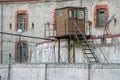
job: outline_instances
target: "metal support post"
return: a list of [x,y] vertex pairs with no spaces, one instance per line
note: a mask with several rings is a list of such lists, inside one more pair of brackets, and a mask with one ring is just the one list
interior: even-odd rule
[[60,38],[58,41],[58,63],[60,63]]
[[21,49],[22,51],[21,47],[22,49],[21,42],[21,35],[19,33],[19,48],[20,52],[19,50],[20,54],[20,64],[22,61],[22,52]]
[[68,39],[68,63],[70,63],[70,39]]

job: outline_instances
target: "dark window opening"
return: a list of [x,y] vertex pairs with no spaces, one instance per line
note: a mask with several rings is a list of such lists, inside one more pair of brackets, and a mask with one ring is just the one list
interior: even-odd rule
[[84,19],[85,15],[84,16],[84,11],[82,10],[69,10],[69,17],[72,18],[80,19]]
[[104,14],[104,11],[101,11],[98,13],[103,14]]
[[56,10],[56,13],[58,17],[62,16],[63,14],[63,10]]
[[74,10],[70,10],[69,13],[69,17],[72,18],[76,18],[76,11]]
[[10,24],[10,31],[12,28],[12,24]]
[[26,62],[27,61],[28,53],[28,46],[26,42],[17,42],[16,45],[15,49],[16,47],[15,51],[16,50],[15,54],[15,58],[17,62]]
[[34,23],[32,23],[32,29],[34,29]]
[[77,10],[77,19],[84,19],[84,11],[82,10]]

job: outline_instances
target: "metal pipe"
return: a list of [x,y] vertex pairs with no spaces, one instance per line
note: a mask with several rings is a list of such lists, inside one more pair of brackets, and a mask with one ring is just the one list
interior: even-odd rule
[[[1,31],[3,31],[3,2],[1,5]],[[2,56],[3,50],[3,34],[1,34],[1,49],[0,54],[1,52],[0,56],[1,54],[1,64],[3,62],[2,59],[3,54]]]
[[20,64],[22,61],[22,52],[21,49],[22,51],[21,47],[22,49],[21,42],[21,35],[19,33],[19,42],[20,50],[19,48],[20,52]]
[[73,63],[75,63],[75,41],[73,39]]
[[83,1],[81,0],[80,2],[81,8],[82,6]]
[[90,64],[88,64],[88,80],[90,80]]
[[58,40],[58,63],[60,63],[60,40]]
[[29,62],[31,62],[32,54],[32,46],[30,44],[30,55]]
[[71,63],[70,58],[70,39],[68,39],[68,63]]
[[[56,41],[56,39],[44,38],[31,36],[23,35],[21,35],[21,37],[25,37],[30,38],[40,39],[47,40]],[[0,32],[2,34],[11,35],[16,36],[20,36],[17,34],[8,33],[4,32]]]
[[11,52],[9,55],[9,60],[8,71],[8,79],[6,80],[10,80],[11,78]]
[[45,66],[45,80],[47,80],[47,63]]

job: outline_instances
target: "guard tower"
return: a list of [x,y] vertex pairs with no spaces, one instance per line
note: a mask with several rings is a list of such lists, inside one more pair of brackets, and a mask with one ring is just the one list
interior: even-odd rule
[[[55,10],[55,22],[56,36],[62,36],[71,35],[77,33],[75,34],[80,34],[77,28],[78,27],[84,35],[85,33],[85,21],[86,17],[85,16],[86,12],[86,8],[84,7],[63,7],[65,8],[60,8]],[[75,24],[78,25],[76,28]]]
[[95,53],[94,52],[93,48],[91,48],[90,43],[91,45],[91,41],[89,41],[90,35],[91,34],[87,35],[86,32],[91,30],[90,29],[89,27],[87,31],[86,26],[87,28],[86,23],[87,22],[85,22],[87,18],[88,15],[87,10],[85,7],[63,7],[65,8],[60,8],[55,10],[54,21],[55,23],[54,28],[56,32],[56,36],[54,36],[55,38],[59,40],[58,47],[59,45],[58,52],[58,62],[60,62],[60,39],[67,39],[68,41],[68,60],[69,64],[71,62],[70,57],[71,54],[70,53],[71,45],[70,47],[71,43],[70,44],[71,40],[73,42],[72,46],[73,44],[73,62],[75,62],[75,45],[78,44],[80,48],[81,45],[82,47],[82,51],[84,55],[89,63],[98,63],[99,61]]
[[[88,15],[87,10],[85,7],[63,7],[65,8],[61,8],[55,9],[54,18],[53,28],[53,32],[55,31],[56,34],[52,36],[48,36],[51,37],[53,37],[57,39],[58,41],[58,63],[60,63],[60,40],[62,39],[66,39],[68,43],[68,62],[71,63],[71,54],[70,52],[71,48],[71,44],[73,48],[73,62],[75,62],[75,47],[76,45],[80,47],[81,49],[82,47],[82,51],[84,55],[89,63],[98,63],[99,61],[95,53],[94,54],[94,49],[92,48],[90,44],[91,44],[94,42],[88,39],[90,39],[90,34],[86,34],[87,31],[89,33],[91,28],[89,27],[91,26],[86,26],[86,20]],[[45,26],[48,27],[49,35],[51,30],[49,25],[50,25],[51,24],[46,24],[49,26]]]

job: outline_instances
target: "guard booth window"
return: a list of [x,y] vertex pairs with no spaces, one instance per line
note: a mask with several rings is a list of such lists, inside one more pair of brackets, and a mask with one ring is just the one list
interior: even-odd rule
[[63,15],[63,10],[56,10],[57,17],[59,17]]
[[107,16],[106,13],[106,9],[98,9],[97,12],[97,27],[105,27],[106,25],[106,20]]
[[70,10],[69,13],[69,17],[72,18],[76,18],[76,11],[74,10]]
[[77,19],[84,19],[84,11],[80,10],[77,10]]
[[72,18],[80,19],[84,19],[84,11],[82,10],[70,10],[69,13],[69,17]]

